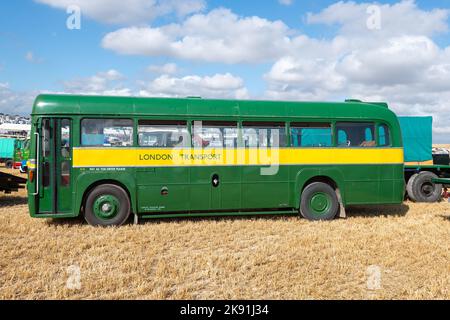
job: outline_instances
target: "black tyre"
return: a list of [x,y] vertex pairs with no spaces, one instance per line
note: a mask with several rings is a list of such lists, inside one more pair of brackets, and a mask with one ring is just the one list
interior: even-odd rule
[[9,169],[11,169],[13,166],[13,160],[7,160],[5,163],[5,167]]
[[416,198],[416,202],[434,203],[440,201],[442,194],[442,184],[435,184],[431,180],[439,177],[435,174],[427,171],[422,171],[424,172],[419,173],[412,183],[412,192]]
[[417,198],[414,192],[413,185],[415,180],[418,176],[419,174],[415,173],[417,174],[412,175],[408,181],[406,187],[407,194],[409,199],[412,201],[416,202],[417,200]]
[[131,210],[130,200],[125,190],[118,186],[110,184],[104,184],[93,189],[89,194],[86,200],[84,213],[85,219],[91,226],[119,226],[125,223],[129,217]]
[[315,182],[307,186],[303,191],[301,197],[300,210],[300,214],[305,218],[312,221],[325,220],[331,220],[335,218],[339,211],[339,202],[335,191],[332,187],[325,183],[319,182]]

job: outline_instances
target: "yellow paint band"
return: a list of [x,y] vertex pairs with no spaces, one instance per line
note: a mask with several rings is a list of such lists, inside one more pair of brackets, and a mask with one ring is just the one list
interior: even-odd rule
[[254,165],[258,166],[279,165],[316,165],[335,164],[340,165],[359,164],[403,164],[404,160],[403,148],[357,148],[353,149],[341,148],[314,148],[252,149],[163,149],[141,148],[73,148],[73,167],[165,167],[188,166],[249,166]]

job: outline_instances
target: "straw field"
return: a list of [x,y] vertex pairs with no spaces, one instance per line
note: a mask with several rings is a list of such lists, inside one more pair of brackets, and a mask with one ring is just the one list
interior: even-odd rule
[[366,208],[362,207],[349,210],[347,219],[313,223],[294,217],[264,217],[189,219],[146,221],[137,226],[129,225],[118,228],[93,228],[79,220],[31,219],[28,214],[24,190],[14,195],[0,195],[0,299],[291,299],[450,299],[450,204],[446,202],[435,204],[422,204],[406,203],[402,206]]

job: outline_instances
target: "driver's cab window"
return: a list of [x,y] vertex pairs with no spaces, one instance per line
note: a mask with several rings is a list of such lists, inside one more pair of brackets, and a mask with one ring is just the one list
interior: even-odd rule
[[372,123],[359,123],[341,122],[337,122],[336,126],[338,142],[338,147],[376,147],[375,134],[375,125]]

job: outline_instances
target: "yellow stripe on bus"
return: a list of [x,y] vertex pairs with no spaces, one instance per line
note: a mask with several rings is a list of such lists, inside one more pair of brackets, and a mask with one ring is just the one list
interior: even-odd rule
[[279,165],[316,165],[335,164],[339,165],[362,164],[403,164],[404,159],[403,148],[362,148],[356,149],[322,148],[295,149],[291,148],[275,149],[206,149],[202,150],[188,149],[163,149],[129,148],[73,148],[73,167],[160,167],[193,166],[236,166],[240,165],[249,166],[254,165],[258,166]]

